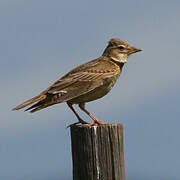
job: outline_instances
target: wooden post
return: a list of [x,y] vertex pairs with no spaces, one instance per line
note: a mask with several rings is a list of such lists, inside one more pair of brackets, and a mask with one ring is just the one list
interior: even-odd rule
[[73,171],[73,180],[125,180],[125,173],[124,156],[123,133],[123,125],[121,124],[116,125],[108,124],[108,125],[88,127],[83,125],[79,126],[71,126],[70,131],[71,129],[71,143],[72,149]]

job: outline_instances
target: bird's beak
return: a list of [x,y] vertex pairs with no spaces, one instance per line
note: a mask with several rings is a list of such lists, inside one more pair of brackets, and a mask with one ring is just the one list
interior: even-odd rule
[[131,54],[142,51],[142,50],[135,47],[131,47],[131,49],[129,53],[130,54]]

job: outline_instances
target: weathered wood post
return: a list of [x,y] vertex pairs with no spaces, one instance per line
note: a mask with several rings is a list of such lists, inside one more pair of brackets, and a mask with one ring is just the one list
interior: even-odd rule
[[124,154],[123,131],[123,125],[121,124],[116,125],[108,124],[108,125],[88,127],[83,125],[79,126],[71,126],[70,131],[71,129],[71,143],[72,149],[73,171],[73,180],[125,180],[125,173]]

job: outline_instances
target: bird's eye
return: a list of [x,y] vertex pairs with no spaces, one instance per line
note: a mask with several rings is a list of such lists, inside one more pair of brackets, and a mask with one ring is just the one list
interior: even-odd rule
[[123,50],[126,48],[123,46],[119,46],[118,49]]

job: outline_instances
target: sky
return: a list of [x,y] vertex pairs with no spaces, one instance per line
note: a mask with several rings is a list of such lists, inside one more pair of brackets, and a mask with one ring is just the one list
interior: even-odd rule
[[[123,123],[125,133],[125,159],[127,180],[180,180],[179,166],[180,158],[179,154],[180,150],[179,131],[180,123],[179,119],[180,95],[180,57],[179,50],[180,38],[179,34],[180,30],[180,1],[157,0],[145,1],[140,0],[130,1],[113,0],[109,1],[83,0],[72,1],[68,0],[55,0],[51,1],[45,0],[0,0],[0,81],[1,85],[0,102],[0,179],[7,180],[56,180],[60,179],[67,180],[72,179],[72,165],[71,154],[70,133],[66,126],[76,121],[75,117],[65,104],[59,104],[33,114],[21,111],[10,111],[13,107],[38,94],[74,67],[100,56],[111,38],[119,38],[126,41],[132,45],[144,51],[133,55],[129,58],[117,83],[108,95],[96,101],[88,103],[87,109],[102,121],[108,123]],[[87,122],[91,120],[78,110],[81,115]]]

